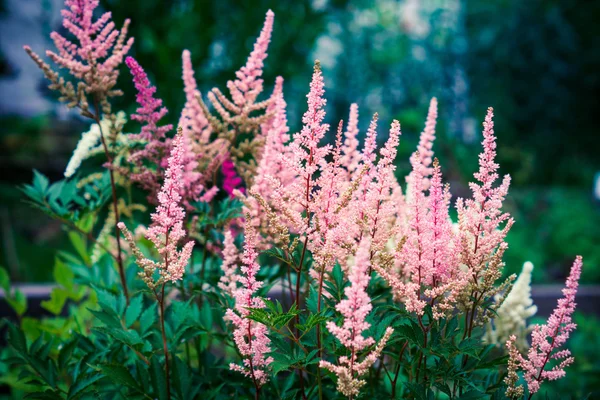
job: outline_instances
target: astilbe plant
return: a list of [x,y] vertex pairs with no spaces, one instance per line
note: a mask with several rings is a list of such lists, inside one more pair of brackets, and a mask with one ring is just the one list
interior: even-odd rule
[[[65,225],[77,254],[59,253],[55,267],[57,285],[42,306],[56,316],[39,320],[26,317],[21,293],[5,288],[20,320],[8,324],[8,346],[0,364],[16,396],[50,399],[104,398],[209,399],[240,398],[306,399],[341,398],[519,398],[537,393],[543,381],[561,378],[573,360],[565,344],[575,327],[571,319],[583,259],[577,257],[558,307],[545,324],[534,326],[529,341],[527,320],[535,310],[529,295],[530,270],[526,270],[512,288],[513,277],[503,278],[505,238],[514,221],[503,209],[511,178],[499,179],[492,108],[488,110],[483,126],[483,147],[470,198],[456,200],[457,221],[451,222],[452,196],[434,152],[438,103],[433,98],[418,145],[410,159],[411,173],[399,180],[395,165],[401,133],[400,122],[391,120],[387,138],[378,138],[379,115],[372,115],[362,144],[359,139],[359,105],[351,104],[347,123],[339,121],[331,131],[326,112],[326,84],[318,60],[315,64],[299,132],[290,132],[282,77],[277,78],[269,95],[265,95],[262,74],[275,17],[270,10],[247,62],[227,84],[228,96],[215,87],[205,97],[199,92],[189,50],[182,51],[183,107],[176,130],[161,122],[168,114],[142,66],[126,54],[134,41],[125,39],[128,23],[117,32],[107,12],[94,21],[97,0],[67,0],[63,24],[76,40],[51,34],[59,51],[46,54],[71,77],[62,77],[29,48],[25,48],[65,102],[95,123],[83,137],[65,173],[66,179],[52,184],[36,171],[33,183],[22,188],[31,203]],[[118,66],[124,59],[133,79],[119,87],[136,91],[137,109],[132,115],[112,111],[111,99],[122,92],[117,86]],[[141,127],[138,133],[123,131],[126,121]]]

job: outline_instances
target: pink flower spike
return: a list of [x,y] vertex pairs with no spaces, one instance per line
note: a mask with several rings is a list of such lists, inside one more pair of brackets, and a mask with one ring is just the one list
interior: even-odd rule
[[229,369],[237,371],[252,379],[253,383],[258,388],[267,382],[269,365],[273,362],[273,358],[266,355],[270,352],[270,340],[267,335],[267,326],[247,318],[250,312],[249,308],[264,308],[264,300],[256,294],[263,285],[256,278],[261,266],[257,263],[258,253],[256,249],[258,244],[258,236],[252,224],[249,214],[246,218],[245,231],[245,242],[244,247],[242,273],[236,280],[242,285],[234,291],[235,308],[226,310],[226,319],[232,322],[234,327],[233,336],[237,347],[243,358],[243,365],[231,363]]
[[133,57],[127,57],[125,62],[133,76],[134,84],[138,92],[136,96],[136,100],[140,106],[137,110],[137,114],[132,114],[131,118],[144,124],[140,135],[144,140],[149,141],[164,138],[166,133],[172,129],[172,125],[167,125],[160,127],[157,126],[158,121],[164,117],[168,111],[162,104],[162,100],[154,97],[156,91],[156,87],[152,86],[148,79],[147,75],[143,69]]
[[[532,333],[532,344],[525,359],[519,352],[514,350],[516,337],[512,337],[507,343],[512,361],[522,369],[531,395],[538,391],[542,382],[546,380],[555,380],[565,376],[564,368],[572,364],[574,359],[568,349],[562,350],[557,350],[565,344],[571,332],[575,330],[576,324],[572,322],[572,316],[576,306],[575,299],[582,268],[582,257],[578,256],[572,266],[569,276],[566,281],[566,286],[563,290],[563,297],[558,300],[557,306],[544,325],[536,325]],[[545,368],[551,360],[556,360],[555,365],[549,369]]]
[[267,56],[267,50],[271,39],[271,35],[273,27],[274,14],[270,9],[266,15],[264,25],[252,52],[249,56],[245,66],[236,72],[236,81],[229,81],[227,85],[230,91],[233,100],[236,105],[241,108],[247,107],[253,105],[258,95],[263,91],[263,81],[261,78],[263,71],[263,63]]
[[347,129],[344,134],[344,141],[342,149],[341,165],[352,175],[358,168],[360,161],[360,153],[358,149],[359,143],[357,136],[359,132],[358,125],[358,120],[359,116],[357,104],[351,104]]
[[157,284],[153,280],[154,270],[159,269],[161,282],[169,281],[174,282],[181,279],[191,257],[194,242],[190,241],[185,244],[182,249],[178,251],[178,244],[186,235],[183,225],[185,214],[184,209],[180,204],[182,199],[180,193],[182,189],[183,155],[183,135],[179,132],[173,140],[173,146],[165,174],[165,180],[158,195],[158,205],[155,212],[151,215],[152,225],[147,229],[145,237],[153,243],[162,259],[159,263],[144,257],[142,253],[136,248],[135,243],[131,234],[121,221],[118,226],[124,233],[128,242],[134,250],[138,265],[144,270],[141,275],[151,289]]
[[208,143],[210,138],[211,130],[209,123],[200,105],[199,100],[201,94],[197,87],[196,81],[194,77],[194,72],[191,60],[191,54],[188,50],[184,50],[182,54],[182,76],[184,84],[184,89],[186,102],[179,121],[179,126],[182,127],[184,134],[189,138],[194,138],[201,143]]
[[242,183],[242,179],[237,175],[233,161],[229,158],[224,160],[221,166],[221,170],[223,177],[222,189],[232,198],[234,198],[234,190],[238,189],[241,193],[245,193],[245,188],[241,187]]
[[369,369],[379,357],[394,330],[388,326],[383,337],[372,352],[367,354],[362,361],[358,361],[359,352],[374,344],[375,340],[371,337],[364,337],[362,333],[371,327],[366,319],[372,308],[371,301],[367,293],[367,289],[370,279],[368,272],[371,264],[370,259],[370,240],[362,239],[357,252],[355,265],[351,269],[349,277],[350,285],[344,289],[345,299],[336,305],[336,309],[343,317],[342,326],[338,326],[333,322],[327,322],[327,328],[340,342],[343,346],[348,348],[350,352],[350,357],[340,357],[337,365],[324,360],[320,360],[320,366],[338,375],[337,387],[338,391],[347,396],[351,397],[357,395],[366,381],[360,379],[361,376],[367,373]]

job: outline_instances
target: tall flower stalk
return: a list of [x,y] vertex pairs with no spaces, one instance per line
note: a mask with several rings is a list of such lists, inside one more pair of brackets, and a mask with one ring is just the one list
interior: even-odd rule
[[[507,397],[518,398],[522,396],[524,391],[522,385],[516,386],[516,370],[522,370],[528,387],[529,394],[528,399],[532,398],[539,390],[541,383],[546,380],[556,380],[565,376],[565,368],[573,363],[574,359],[568,349],[560,350],[576,327],[576,324],[572,322],[572,315],[576,307],[575,298],[577,291],[583,263],[582,258],[578,256],[572,266],[563,291],[563,297],[558,300],[557,306],[544,325],[535,325],[531,337],[531,346],[525,359],[519,352],[515,344],[518,339],[513,334],[505,344],[510,354],[509,373],[505,381],[509,387],[506,392]],[[550,369],[546,368],[551,361],[556,363]]]
[[[167,395],[170,399],[170,361],[165,326],[165,287],[168,282],[175,282],[182,279],[185,269],[191,258],[194,242],[190,241],[185,244],[182,249],[178,251],[178,244],[186,235],[183,225],[185,212],[181,204],[182,199],[181,195],[184,153],[184,139],[180,129],[173,141],[173,148],[168,161],[168,167],[165,173],[165,180],[158,196],[158,205],[155,212],[151,215],[152,223],[146,233],[146,238],[152,242],[161,258],[160,263],[145,257],[137,246],[132,235],[123,222],[119,222],[119,227],[123,232],[134,253],[138,266],[144,270],[139,274],[152,292],[159,306],[161,330],[165,360],[165,370]],[[158,279],[155,278],[158,271]]]
[[[68,108],[77,108],[83,116],[93,119],[100,129],[100,139],[108,162],[114,213],[118,222],[119,218],[118,199],[113,168],[113,160],[107,141],[107,136],[116,137],[116,116],[111,111],[110,98],[121,95],[122,91],[114,89],[119,75],[119,67],[133,43],[133,38],[126,39],[130,21],[126,20],[121,30],[117,30],[109,12],[104,13],[100,18],[94,21],[93,14],[99,4],[99,0],[65,0],[65,9],[61,11],[63,18],[63,26],[75,37],[76,41],[72,41],[55,32],[50,34],[58,52],[47,50],[46,55],[61,68],[66,69],[76,82],[76,87],[73,82],[68,81],[46,63],[28,45],[23,48],[40,68],[50,83],[49,88],[60,93],[59,101],[67,103]],[[117,242],[117,265],[125,298],[129,303],[129,296],[123,263],[119,229],[115,223],[115,235]],[[101,122],[104,113],[112,122],[111,132],[104,132]],[[93,105],[93,110],[90,106],[90,99]]]

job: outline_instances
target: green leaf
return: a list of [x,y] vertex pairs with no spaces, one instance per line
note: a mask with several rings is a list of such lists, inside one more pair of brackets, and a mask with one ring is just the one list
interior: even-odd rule
[[71,230],[68,232],[68,236],[73,246],[77,253],[86,264],[90,264],[90,259],[88,253],[86,243],[84,237],[79,233]]
[[26,339],[23,331],[11,323],[8,323],[8,342],[16,351],[22,355],[27,355],[28,351]]
[[137,382],[133,377],[128,369],[124,366],[120,364],[104,364],[99,366],[100,369],[105,376],[111,381],[119,385],[123,385],[131,388],[141,393],[144,393]]
[[68,400],[74,400],[78,398],[85,393],[85,392],[90,386],[103,377],[101,374],[96,373],[89,375],[85,374],[81,374],[77,377],[76,381],[72,384],[69,390],[67,397]]
[[0,267],[0,286],[4,291],[6,296],[8,297],[10,293],[10,280],[8,272],[2,267]]
[[94,330],[104,333],[125,344],[128,346],[134,347],[138,345],[143,343],[139,335],[136,331],[130,330],[118,329],[107,327],[95,327]]
[[143,336],[151,327],[155,323],[157,316],[157,307],[155,302],[153,305],[148,308],[141,314],[140,321],[140,329]]
[[129,306],[127,308],[125,315],[125,321],[126,327],[130,327],[138,318],[140,316],[141,310],[143,303],[143,298],[141,294],[131,299]]
[[74,285],[74,274],[71,268],[58,258],[56,258],[54,265],[53,275],[56,282],[68,290],[72,290]]
[[55,315],[59,315],[61,313],[65,303],[68,296],[64,289],[57,287],[53,288],[50,294],[50,299],[41,302],[41,306]]
[[11,297],[7,297],[6,300],[7,302],[15,312],[17,315],[22,316],[26,312],[27,308],[27,300],[23,293],[17,289],[15,289]]
[[167,394],[165,378],[163,367],[159,361],[157,357],[152,357],[151,361],[150,370],[151,381],[155,396],[157,396],[159,400],[167,400]]
[[79,338],[76,336],[75,338],[66,344],[60,349],[58,357],[58,365],[60,369],[63,369],[67,364],[73,352],[77,346],[79,342]]

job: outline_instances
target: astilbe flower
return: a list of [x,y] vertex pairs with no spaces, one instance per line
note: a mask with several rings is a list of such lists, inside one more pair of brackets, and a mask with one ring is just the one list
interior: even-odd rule
[[251,308],[264,308],[264,300],[256,294],[263,284],[256,279],[260,266],[257,261],[258,255],[256,248],[258,240],[256,232],[249,221],[250,217],[246,216],[244,252],[242,260],[241,275],[236,279],[242,285],[234,291],[235,307],[227,310],[226,317],[234,326],[233,337],[239,352],[243,358],[243,365],[231,363],[229,369],[241,372],[246,376],[251,378],[257,390],[268,381],[268,366],[273,362],[273,358],[267,355],[270,351],[270,340],[267,335],[268,330],[265,325],[248,318]]
[[223,177],[222,188],[231,198],[235,197],[233,191],[238,190],[243,194],[245,190],[242,186],[242,179],[237,175],[233,161],[227,157],[221,165],[221,172]]
[[77,171],[81,165],[82,162],[93,155],[99,150],[103,151],[100,144],[102,131],[108,131],[113,124],[120,126],[124,125],[126,121],[126,117],[124,112],[120,112],[116,114],[116,119],[113,121],[105,117],[100,121],[100,125],[95,123],[91,125],[89,131],[83,133],[68,163],[64,173],[65,178],[71,178]]
[[249,112],[251,107],[255,102],[258,95],[263,91],[263,81],[261,78],[263,71],[263,63],[267,56],[267,52],[271,37],[274,19],[274,14],[270,9],[266,15],[264,26],[245,65],[241,69],[236,72],[236,80],[227,82],[227,86],[230,91],[234,104],[245,112]]
[[[190,241],[185,244],[182,249],[178,251],[178,243],[186,236],[183,226],[185,212],[181,204],[182,198],[180,194],[182,187],[183,159],[184,154],[182,134],[178,133],[173,141],[173,147],[168,162],[168,167],[165,173],[165,180],[158,195],[158,205],[155,212],[151,215],[152,225],[147,229],[145,237],[153,243],[161,258],[161,262],[156,262],[145,257],[137,247],[132,235],[123,222],[119,222],[119,227],[123,232],[134,253],[138,264],[144,270],[139,274],[151,289],[167,281],[174,282],[181,279],[191,256],[194,242]],[[154,282],[154,273],[158,269],[160,276],[158,281]]]
[[358,168],[360,160],[360,151],[358,150],[359,142],[357,138],[359,132],[358,125],[359,117],[358,104],[351,104],[347,128],[344,134],[344,142],[342,148],[342,154],[340,162],[343,167],[352,175]]
[[[134,58],[128,57],[125,62],[130,69],[137,92],[136,98],[139,105],[137,112],[130,117],[143,124],[139,137],[146,142],[143,148],[132,152],[130,159],[138,170],[130,176],[132,180],[139,183],[143,188],[149,191],[148,199],[153,203],[155,199],[167,164],[167,160],[171,145],[171,139],[166,137],[166,133],[173,129],[173,125],[157,126],[158,121],[164,117],[168,111],[162,104],[162,100],[154,97],[157,88],[152,86],[144,70]],[[181,194],[183,203],[188,209],[192,208],[191,201],[210,201],[216,190],[209,190],[203,195],[204,188],[202,175],[198,170],[197,154],[192,151],[189,137],[182,132],[182,160],[183,170],[181,176]],[[153,164],[155,170],[148,167],[148,163]]]
[[105,99],[122,94],[117,90],[113,90],[119,74],[118,68],[133,43],[133,37],[126,41],[127,32],[130,21],[126,20],[120,31],[115,28],[115,24],[111,20],[111,12],[106,12],[94,22],[93,13],[99,4],[99,0],[65,0],[66,9],[61,11],[63,18],[63,25],[78,41],[74,42],[53,31],[50,36],[54,42],[58,52],[49,51],[45,52],[59,67],[67,69],[71,75],[79,81],[76,92],[72,83],[67,82],[42,61],[27,45],[25,49],[51,82],[51,89],[61,92],[61,101],[68,102],[70,107],[79,107],[84,115],[92,116],[88,109],[87,95],[93,94],[96,101],[100,102],[104,108],[109,107]]
[[325,115],[324,83],[320,63],[316,61],[307,99],[308,108],[302,119],[303,126],[300,132],[295,133],[289,147],[290,157],[286,159],[287,165],[297,177],[289,188],[289,198],[298,203],[295,208],[298,213],[305,211],[305,217],[296,220],[303,220],[302,226],[293,227],[303,233],[307,233],[310,227],[310,216],[322,206],[313,201],[315,183],[315,173],[319,170],[319,166],[326,163],[325,159],[332,149],[330,145],[318,146],[329,129],[329,125],[323,123]]
[[[499,165],[495,162],[496,150],[496,140],[494,132],[493,115],[493,109],[489,107],[483,126],[483,151],[479,156],[479,170],[474,175],[478,182],[469,184],[473,195],[473,199],[457,199],[459,252],[462,264],[466,266],[470,281],[463,292],[460,302],[462,307],[472,314],[477,303],[485,300],[503,291],[514,277],[511,277],[501,285],[495,285],[496,281],[500,278],[503,265],[502,256],[507,247],[504,239],[514,221],[509,214],[502,211],[502,205],[510,184],[510,176],[506,175],[499,186],[494,185],[499,176],[498,171]],[[485,314],[479,314],[477,322],[485,322],[493,313],[493,307]]]
[[223,273],[218,284],[219,288],[231,296],[233,296],[237,288],[237,283],[240,279],[239,275],[237,275],[237,263],[239,259],[239,252],[234,242],[234,238],[231,228],[226,228],[224,232],[224,237],[221,269]]
[[194,72],[191,60],[191,54],[188,50],[184,50],[182,54],[182,77],[184,85],[184,91],[186,99],[185,105],[178,124],[182,127],[184,135],[189,138],[195,138],[199,143],[206,144],[210,141],[211,128],[199,102],[201,94],[197,87],[197,83],[194,76]]
[[360,379],[380,356],[386,344],[393,332],[393,328],[389,327],[375,348],[364,356],[363,360],[359,362],[359,353],[376,342],[373,338],[363,336],[363,332],[370,328],[370,324],[365,320],[372,308],[371,300],[366,292],[370,278],[368,272],[370,265],[370,240],[364,239],[361,243],[357,252],[355,264],[352,268],[349,277],[350,285],[344,289],[345,298],[336,305],[336,309],[343,317],[343,325],[339,326],[329,320],[327,328],[340,342],[350,352],[350,356],[341,356],[338,360],[338,365],[324,360],[320,360],[320,367],[329,370],[337,375],[337,390],[350,398],[359,394],[360,389],[367,381]]
[[[527,354],[527,358],[523,357],[518,351],[515,344],[517,339],[514,335],[510,337],[506,344],[511,359],[509,363],[512,372],[505,381],[509,387],[506,393],[509,397],[515,398],[522,394],[523,388],[516,386],[515,374],[517,369],[523,370],[530,397],[538,391],[542,382],[546,380],[555,380],[565,376],[565,368],[573,363],[574,359],[568,349],[559,350],[567,341],[571,332],[575,330],[576,324],[572,322],[572,315],[576,306],[575,299],[582,267],[582,257],[578,256],[573,264],[563,292],[563,296],[558,302],[557,306],[544,325],[538,325],[534,326],[531,339],[531,346]],[[556,364],[550,369],[545,368],[552,359]]]
[[[151,203],[155,203],[165,169],[168,167],[168,159],[172,140],[166,137],[166,133],[173,129],[173,125],[157,126],[158,122],[169,112],[163,105],[162,100],[155,97],[156,87],[152,86],[145,71],[133,57],[127,57],[126,64],[129,68],[132,75],[134,84],[137,91],[136,100],[139,106],[131,118],[143,124],[141,131],[137,136],[144,141],[144,147],[131,152],[129,159],[136,167],[136,171],[131,174],[131,180],[140,184],[140,186],[149,192],[148,199]],[[155,169],[149,169],[148,163],[153,164]]]
[[[510,336],[514,335],[517,339],[515,343],[519,350],[524,350],[528,348],[526,336],[529,330],[527,326],[527,320],[536,314],[537,308],[533,303],[531,296],[531,277],[534,265],[530,262],[526,262],[523,266],[522,270],[502,304],[496,311],[496,317],[488,325],[484,339],[489,343],[501,345],[505,343],[509,340]],[[497,295],[497,301],[501,297]]]

